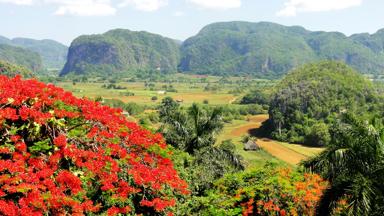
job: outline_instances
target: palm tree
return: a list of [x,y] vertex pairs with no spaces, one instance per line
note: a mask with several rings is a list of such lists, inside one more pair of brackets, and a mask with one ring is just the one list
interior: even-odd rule
[[190,118],[190,123],[191,135],[189,142],[187,142],[185,147],[185,151],[192,154],[196,151],[201,149],[205,147],[211,147],[215,144],[216,140],[215,138],[218,133],[222,131],[223,125],[222,114],[222,110],[218,108],[214,108],[211,112],[203,109],[196,104],[194,104],[188,109],[188,114]]
[[317,172],[330,182],[330,186],[325,192],[320,202],[317,213],[319,215],[331,215],[339,200],[346,199],[348,203],[347,211],[348,215],[380,215],[384,209],[384,188],[383,184],[384,176],[384,128],[376,119],[371,124],[358,120],[355,116],[347,115],[343,117],[343,122],[338,124],[332,132],[332,139],[331,143],[326,150],[317,156],[303,163],[304,166],[307,170]]
[[210,147],[214,145],[216,141],[216,135],[221,131],[223,127],[222,112],[220,108],[215,108],[212,110],[205,109],[196,104],[194,104],[186,111],[174,104],[172,98],[165,98],[160,108],[160,118],[162,122],[161,132],[164,134],[168,144],[192,154],[201,149],[206,147]]
[[160,108],[160,118],[162,121],[161,131],[165,136],[167,143],[188,153],[197,157],[198,161],[200,161],[198,158],[202,156],[208,157],[213,161],[229,161],[231,165],[232,165],[238,169],[243,169],[240,156],[233,151],[219,146],[215,146],[216,140],[216,135],[220,133],[223,127],[222,112],[221,108],[207,109],[202,107],[194,103],[187,111],[182,110],[179,106],[177,106],[173,103],[171,97],[163,100],[162,106]]

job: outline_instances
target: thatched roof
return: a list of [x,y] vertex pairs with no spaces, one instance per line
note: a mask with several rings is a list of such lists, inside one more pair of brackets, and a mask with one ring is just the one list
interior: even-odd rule
[[260,150],[260,146],[254,141],[253,140],[249,140],[248,142],[244,144],[244,150],[249,151],[256,151]]

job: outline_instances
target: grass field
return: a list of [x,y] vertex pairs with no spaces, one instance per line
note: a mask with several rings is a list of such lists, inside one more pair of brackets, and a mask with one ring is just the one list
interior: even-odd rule
[[254,124],[252,122],[245,120],[235,120],[229,124],[225,124],[223,131],[218,138],[217,142],[219,145],[222,141],[230,139],[235,144],[237,152],[242,156],[246,164],[246,168],[249,169],[260,167],[264,166],[267,162],[274,162],[283,165],[286,163],[276,158],[270,154],[266,151],[262,150],[258,151],[245,151],[243,148],[242,137],[248,134],[248,130],[243,129],[249,127],[254,127]]
[[263,150],[255,152],[248,152],[243,150],[243,144],[240,139],[245,135],[249,134],[250,130],[259,128],[261,125],[261,123],[268,119],[268,115],[256,115],[248,118],[248,120],[240,121],[242,120],[233,121],[233,123],[226,125],[222,134],[218,139],[218,143],[222,142],[223,140],[230,139],[234,142],[236,146],[238,151],[244,158],[251,167],[262,165],[267,161],[282,161],[288,164],[293,166],[297,165],[301,161],[306,159],[319,153],[324,149],[320,148],[313,148],[295,144],[291,144],[279,142],[270,139],[264,138],[258,138],[256,142]]
[[[102,97],[106,99],[118,99],[124,102],[134,102],[141,105],[157,105],[164,97],[169,96],[177,100],[183,100],[182,104],[187,106],[193,103],[202,103],[207,101],[211,105],[221,105],[233,103],[239,98],[248,91],[234,93],[239,84],[233,83],[219,83],[219,77],[206,77],[207,82],[203,83],[198,81],[201,77],[181,77],[192,80],[181,82],[172,82],[173,87],[178,92],[168,92],[164,95],[160,92],[165,85],[170,85],[170,83],[161,82],[153,83],[150,89],[145,82],[124,82],[116,83],[116,85],[127,88],[122,90],[114,89],[108,89],[101,87],[106,83],[100,82],[84,82],[86,83],[60,82],[57,85],[72,92],[79,97],[87,97],[91,98]],[[268,118],[268,115],[249,116],[246,120],[233,120],[231,124],[226,124],[223,131],[218,138],[217,144],[229,139],[234,143],[239,154],[243,156],[247,168],[250,168],[262,166],[267,162],[273,161],[282,164],[287,164],[293,166],[297,165],[300,161],[314,155],[318,154],[323,149],[315,148],[311,148],[299,145],[283,143],[268,139],[258,139],[257,142],[263,150],[255,152],[250,152],[243,150],[242,137],[249,134],[249,131],[260,127],[262,122]],[[207,84],[219,86],[218,90],[212,91],[205,91]],[[126,92],[134,93],[134,96],[124,96]],[[155,95],[158,100],[151,100]],[[254,81],[260,82],[264,85],[263,81]],[[237,77],[232,80],[236,81]]]
[[[172,83],[173,87],[179,92],[176,93],[172,92],[168,92],[164,95],[159,93],[162,86],[167,85],[167,83],[156,83],[155,88],[159,90],[151,90],[145,87],[145,82],[136,82],[130,83],[126,82],[117,84],[127,88],[126,90],[106,89],[102,87],[103,83],[77,83],[74,86],[72,82],[61,82],[56,85],[72,92],[77,96],[82,97],[84,96],[94,98],[101,96],[107,99],[118,99],[124,102],[134,102],[140,104],[158,104],[165,96],[170,96],[176,100],[183,100],[183,104],[189,105],[193,103],[193,102],[202,103],[206,100],[212,105],[227,104],[234,101],[239,95],[230,94],[229,92],[233,86],[228,85],[217,91],[203,91],[207,83],[196,83],[192,84],[188,83]],[[128,91],[134,93],[134,96],[124,96],[123,93]],[[152,99],[153,95],[159,98],[155,102]]]

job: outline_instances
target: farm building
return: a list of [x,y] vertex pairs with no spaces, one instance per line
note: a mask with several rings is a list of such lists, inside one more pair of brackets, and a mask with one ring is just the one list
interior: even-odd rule
[[260,146],[255,142],[257,141],[250,140],[244,144],[244,150],[247,151],[256,151],[260,150]]

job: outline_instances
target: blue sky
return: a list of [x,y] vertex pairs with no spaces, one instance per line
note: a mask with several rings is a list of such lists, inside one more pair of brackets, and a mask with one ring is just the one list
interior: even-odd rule
[[379,0],[0,0],[0,34],[9,38],[18,37],[27,37],[39,39],[54,39],[68,45],[75,38],[79,35],[101,33],[116,28],[124,28],[132,30],[143,30],[182,40],[194,35],[204,26],[213,22],[238,20],[254,22],[269,21],[287,25],[300,25],[310,30],[340,31],[348,35],[355,33],[368,32],[373,33],[384,27],[384,0]]

